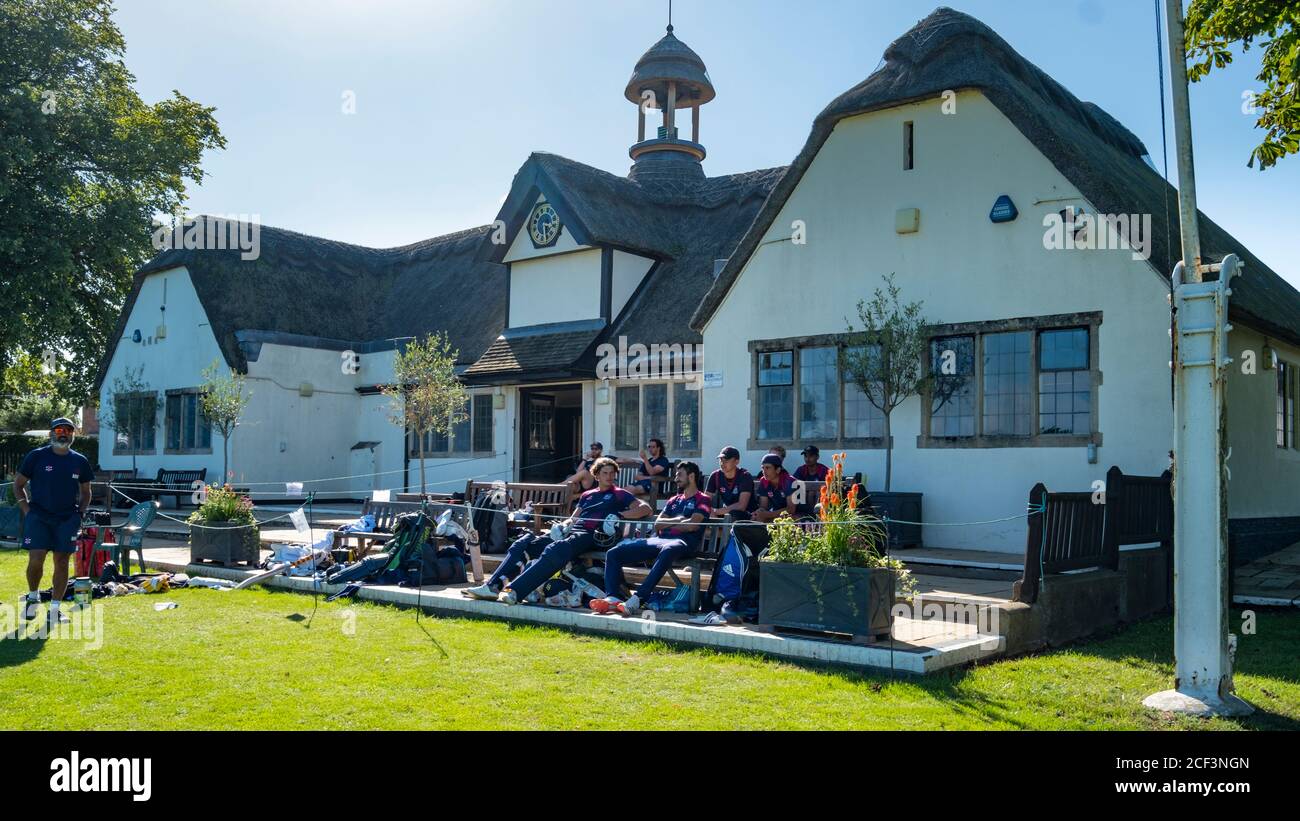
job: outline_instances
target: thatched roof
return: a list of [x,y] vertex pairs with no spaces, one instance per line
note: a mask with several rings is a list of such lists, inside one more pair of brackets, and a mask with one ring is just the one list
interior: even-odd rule
[[[657,265],[620,315],[599,329],[553,328],[555,340],[539,332],[503,337],[506,313],[506,267],[499,263],[507,247],[490,243],[488,225],[395,248],[375,250],[262,225],[258,259],[243,261],[238,250],[164,250],[138,271],[112,339],[120,341],[145,276],[180,266],[186,267],[228,365],[242,371],[260,342],[369,351],[392,347],[392,340],[446,330],[468,376],[494,379],[590,370],[591,353],[599,342],[624,334],[645,344],[699,342],[699,334],[689,328],[690,313],[713,282],[714,260],[729,256],[784,168],[707,179],[695,168],[645,174],[636,182],[555,155],[534,153],[520,170],[502,213],[512,233],[520,229],[539,191],[544,191],[580,243],[612,246],[656,258]],[[96,390],[104,376],[112,354],[111,348],[101,363]],[[203,224],[225,222],[201,216]]]
[[[242,260],[238,250],[189,250],[177,248],[162,251],[138,271],[111,340],[121,340],[145,276],[183,265],[188,271],[222,353],[230,366],[245,372],[248,364],[237,334],[253,332],[342,344],[360,350],[376,342],[446,330],[462,364],[473,362],[484,352],[501,328],[505,313],[505,267],[477,259],[477,249],[487,236],[489,227],[475,228],[397,248],[374,249],[314,237],[274,227],[260,227],[258,259]],[[102,381],[113,353],[110,348],[101,363],[96,390]],[[201,224],[225,222],[211,217],[199,217]]]
[[[985,95],[1101,213],[1152,214],[1152,253],[1149,263],[1166,278],[1180,255],[1177,191],[1141,158],[1148,153],[1140,140],[1095,104],[1083,102],[1012,48],[990,28],[974,18],[948,8],[939,8],[888,47],[883,65],[862,82],[836,99],[817,116],[808,140],[695,313],[690,325],[698,330],[709,320],[838,122],[852,116],[940,96],[946,90],[976,89]],[[1230,315],[1263,331],[1300,345],[1300,293],[1202,212],[1200,230],[1203,257],[1217,259],[1234,252],[1247,263],[1244,275],[1234,280]]]

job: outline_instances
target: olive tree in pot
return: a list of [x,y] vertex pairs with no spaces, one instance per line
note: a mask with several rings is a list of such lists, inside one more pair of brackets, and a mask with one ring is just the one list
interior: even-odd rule
[[859,510],[857,484],[847,489],[843,474],[844,454],[837,454],[822,491],[816,524],[798,524],[784,516],[769,526],[770,544],[760,560],[759,623],[782,627],[873,637],[887,636],[891,629],[896,588],[909,598],[915,593],[915,582],[900,560],[889,557],[884,551],[885,533],[880,520]]
[[[426,442],[434,433],[442,437],[453,436],[457,425],[467,420],[468,393],[454,371],[459,352],[452,347],[445,331],[408,342],[394,359],[394,385],[382,387],[381,392],[389,401],[385,408],[392,423],[405,429],[414,439],[420,472],[420,493],[426,492],[425,468]],[[455,442],[448,442],[444,450],[456,450]]]
[[229,469],[229,445],[230,439],[251,396],[245,389],[245,376],[232,369],[224,374],[219,362],[215,361],[201,373],[204,379],[199,399],[203,415],[223,437],[223,460],[222,483],[232,478]]
[[892,490],[892,412],[913,396],[932,397],[932,412],[942,407],[961,387],[961,371],[945,358],[928,371],[924,366],[930,323],[922,316],[922,302],[901,303],[899,290],[892,273],[884,277],[885,289],[877,288],[871,300],[859,300],[857,307],[860,329],[849,320],[849,334],[854,343],[844,350],[842,368],[846,378],[857,386],[869,403],[882,413],[885,462],[883,491],[869,492],[869,500],[874,510],[884,518],[891,549],[921,545],[922,494],[918,492],[897,492]]
[[203,501],[187,520],[190,525],[191,562],[210,560],[230,565],[240,562],[256,565],[260,559],[260,535],[251,499],[236,492],[229,487],[213,484],[201,494]]

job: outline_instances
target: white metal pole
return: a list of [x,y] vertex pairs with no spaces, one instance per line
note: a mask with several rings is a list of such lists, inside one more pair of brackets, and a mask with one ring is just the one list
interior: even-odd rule
[[1241,715],[1253,709],[1233,694],[1232,663],[1228,627],[1227,518],[1223,450],[1225,423],[1225,373],[1229,363],[1227,314],[1230,283],[1239,266],[1235,255],[1224,258],[1217,281],[1202,281],[1181,0],[1166,0],[1175,133],[1179,178],[1179,196],[1183,259],[1172,273],[1176,322],[1172,366],[1175,370],[1174,431],[1175,472],[1174,477],[1175,530],[1174,534],[1175,688],[1151,695],[1143,701],[1148,708],[1199,715]]

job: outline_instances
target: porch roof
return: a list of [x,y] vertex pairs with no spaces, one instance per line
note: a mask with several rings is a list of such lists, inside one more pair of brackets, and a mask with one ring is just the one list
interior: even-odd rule
[[579,364],[606,328],[604,320],[597,319],[539,325],[518,329],[507,329],[491,344],[483,355],[463,373],[466,382],[481,384],[501,384],[535,380],[541,378],[564,378],[594,375],[594,367],[580,368]]

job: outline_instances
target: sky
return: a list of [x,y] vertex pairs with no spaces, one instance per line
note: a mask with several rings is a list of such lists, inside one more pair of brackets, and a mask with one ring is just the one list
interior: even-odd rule
[[[634,107],[621,96],[638,57],[665,33],[668,0],[189,0],[120,0],[114,17],[127,41],[126,63],[144,100],[154,102],[177,91],[212,107],[229,145],[204,157],[204,183],[189,188],[190,213],[258,215],[263,224],[374,247],[396,246],[493,221],[516,172],[533,150],[556,153],[620,175],[631,166],[626,150],[636,140]],[[788,164],[803,146],[817,112],[874,71],[888,45],[936,7],[936,0],[674,0],[674,33],[703,57],[718,94],[701,112],[701,141],[709,151],[705,173],[719,175]],[[1156,26],[1155,0],[948,0],[948,5],[977,17],[1083,100],[1094,101],[1133,131],[1163,168]],[[1300,288],[1300,233],[1292,224],[1300,210],[1300,154],[1262,173],[1245,165],[1261,137],[1242,101],[1256,81],[1261,51],[1257,47],[1190,88],[1199,207],[1293,284]],[[1170,177],[1176,179],[1171,122],[1167,124]]]

